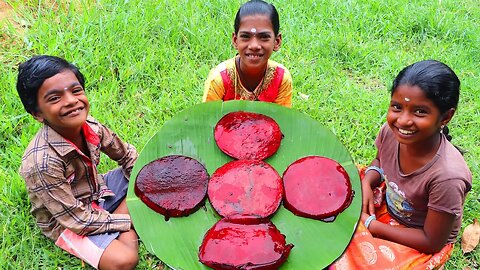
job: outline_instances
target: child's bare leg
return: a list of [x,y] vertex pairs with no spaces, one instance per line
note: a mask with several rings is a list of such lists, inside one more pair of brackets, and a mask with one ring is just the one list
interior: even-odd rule
[[[134,229],[128,230],[130,231],[120,233],[117,239],[113,241],[105,250],[100,260],[99,265],[99,269],[134,269],[137,264],[139,259],[138,254],[138,237]],[[128,209],[126,205],[126,200],[124,199],[113,213],[129,214]]]
[[129,213],[126,202],[126,198],[125,197],[122,201],[114,211],[113,213],[116,214],[129,214]]
[[136,233],[132,230],[127,232],[121,233],[117,240],[113,240],[108,246],[105,250],[100,259],[99,265],[99,269],[103,270],[114,269],[120,269],[118,270],[127,269],[125,270],[135,269],[135,267],[138,263],[139,258],[138,253],[138,246],[136,238]]

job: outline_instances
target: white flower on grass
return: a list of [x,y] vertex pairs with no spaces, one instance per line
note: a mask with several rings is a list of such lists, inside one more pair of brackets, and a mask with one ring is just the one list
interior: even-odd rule
[[304,100],[308,100],[309,99],[309,95],[299,92],[299,94],[300,98]]

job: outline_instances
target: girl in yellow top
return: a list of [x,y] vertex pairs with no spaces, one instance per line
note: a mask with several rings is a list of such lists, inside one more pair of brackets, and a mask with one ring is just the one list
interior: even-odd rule
[[222,100],[251,100],[271,102],[291,108],[292,80],[290,73],[284,66],[269,59],[272,53],[280,48],[282,38],[279,32],[279,17],[276,9],[273,5],[260,0],[251,0],[241,6],[236,15],[234,26],[235,31],[232,35],[232,42],[238,53],[235,57],[223,62],[211,70],[205,84],[203,101]]

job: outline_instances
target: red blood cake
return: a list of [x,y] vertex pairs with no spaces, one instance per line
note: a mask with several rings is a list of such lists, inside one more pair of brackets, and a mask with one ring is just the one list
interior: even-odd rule
[[348,174],[340,164],[333,160],[325,157],[315,156],[309,156],[300,159],[291,164],[286,170],[283,175],[284,192],[285,194],[284,206],[296,215],[316,219],[320,219],[326,221],[333,221],[337,215],[349,206],[352,200],[353,196],[350,180]]
[[209,176],[204,166],[194,159],[189,157],[178,155],[172,155],[163,157],[149,163],[142,168],[137,176],[134,190],[136,195],[148,206],[155,211],[165,216],[166,219],[173,217],[186,216],[197,210],[203,204],[206,195]]
[[240,111],[229,113],[222,117],[214,129],[214,137],[218,146],[223,152],[232,157],[238,159],[247,159],[262,160],[274,154],[278,149],[281,143],[282,135],[279,125],[271,118],[262,114]]
[[217,213],[224,217],[241,216],[252,216],[262,218],[272,215],[278,208],[281,202],[283,191],[282,181],[275,169],[265,162],[257,160],[238,160],[227,163],[215,171],[212,175],[208,184],[208,196],[211,203]]
[[273,223],[265,219],[248,218],[244,219],[223,219],[217,222],[205,235],[202,244],[199,249],[199,258],[202,263],[214,269],[278,269],[287,258],[293,245],[291,244],[286,244],[285,236],[277,229]]

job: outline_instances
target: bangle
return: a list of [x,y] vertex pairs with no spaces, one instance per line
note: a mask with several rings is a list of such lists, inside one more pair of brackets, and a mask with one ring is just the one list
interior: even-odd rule
[[373,220],[376,220],[376,216],[374,215],[372,215],[368,217],[365,221],[365,223],[364,223],[366,228],[368,229],[368,228],[370,224]]
[[379,167],[375,166],[370,166],[365,170],[365,174],[370,171],[373,170],[380,174],[380,183],[381,183],[385,180],[384,173],[383,169]]

